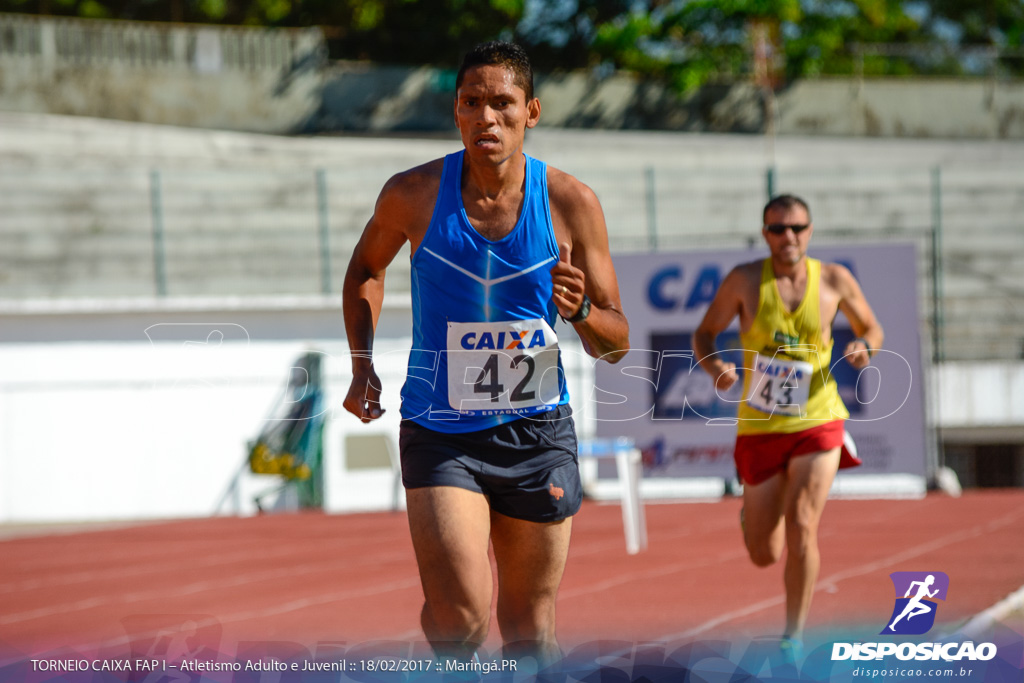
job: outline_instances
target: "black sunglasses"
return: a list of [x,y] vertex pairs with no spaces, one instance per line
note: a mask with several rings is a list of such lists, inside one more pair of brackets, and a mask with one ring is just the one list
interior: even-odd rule
[[785,233],[787,229],[791,229],[794,234],[798,234],[810,227],[810,224],[794,224],[775,223],[771,224],[765,225],[765,229],[770,233],[774,235],[781,235]]

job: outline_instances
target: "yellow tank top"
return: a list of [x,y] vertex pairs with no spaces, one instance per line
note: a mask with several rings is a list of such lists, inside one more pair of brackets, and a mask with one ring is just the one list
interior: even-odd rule
[[762,266],[758,309],[750,330],[739,336],[744,353],[744,399],[738,410],[738,434],[793,433],[839,419],[846,419],[849,414],[838,393],[836,383],[830,372],[833,341],[822,343],[820,307],[820,287],[821,261],[808,258],[806,292],[795,311],[789,312],[779,294],[770,258],[765,259]]

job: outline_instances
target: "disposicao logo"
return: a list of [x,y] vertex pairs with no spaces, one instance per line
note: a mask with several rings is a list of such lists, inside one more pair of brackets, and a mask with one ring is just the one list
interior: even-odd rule
[[887,625],[879,634],[919,635],[926,633],[933,627],[938,606],[937,600],[946,601],[950,578],[943,572],[895,572],[890,575],[896,594],[895,605]]
[[[886,626],[879,635],[920,635],[928,632],[934,626],[938,604],[936,600],[945,601],[949,585],[949,578],[944,572],[895,572],[890,575],[895,591],[895,604]],[[901,642],[833,643],[832,661],[843,660],[881,660],[894,655],[898,660],[988,661],[997,655],[997,647],[992,643],[981,643],[976,645],[971,641],[946,640],[941,642]]]

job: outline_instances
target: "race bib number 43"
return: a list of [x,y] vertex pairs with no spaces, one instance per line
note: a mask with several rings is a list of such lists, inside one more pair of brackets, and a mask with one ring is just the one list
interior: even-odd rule
[[763,412],[770,414],[775,413],[783,415],[800,416],[804,414],[809,396],[812,367],[811,363],[755,354],[750,386],[750,394],[747,399],[749,405]]
[[450,406],[462,414],[481,415],[508,413],[524,414],[547,410],[557,405],[561,392],[562,379],[558,370],[558,347],[556,334],[544,319],[484,323],[449,323],[447,334],[448,360],[448,393]]

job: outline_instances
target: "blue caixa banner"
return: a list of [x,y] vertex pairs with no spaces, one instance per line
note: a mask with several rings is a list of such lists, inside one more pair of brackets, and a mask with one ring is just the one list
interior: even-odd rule
[[[598,437],[632,437],[644,453],[645,477],[733,477],[732,448],[737,404],[742,400],[742,382],[720,395],[695,359],[691,338],[726,274],[738,264],[763,259],[767,254],[764,249],[620,255],[615,258],[624,308],[629,314],[632,350],[622,362],[614,366],[600,363],[596,367]],[[809,251],[810,257],[843,264],[853,272],[886,332],[885,345],[867,368],[859,372],[842,359],[843,350],[854,334],[841,312],[833,324],[835,343],[830,370],[851,416],[845,426],[855,440],[863,463],[856,473],[926,475],[925,419],[917,293],[916,256],[913,244],[881,245],[825,246]],[[720,354],[743,370],[737,321],[716,340]]]

